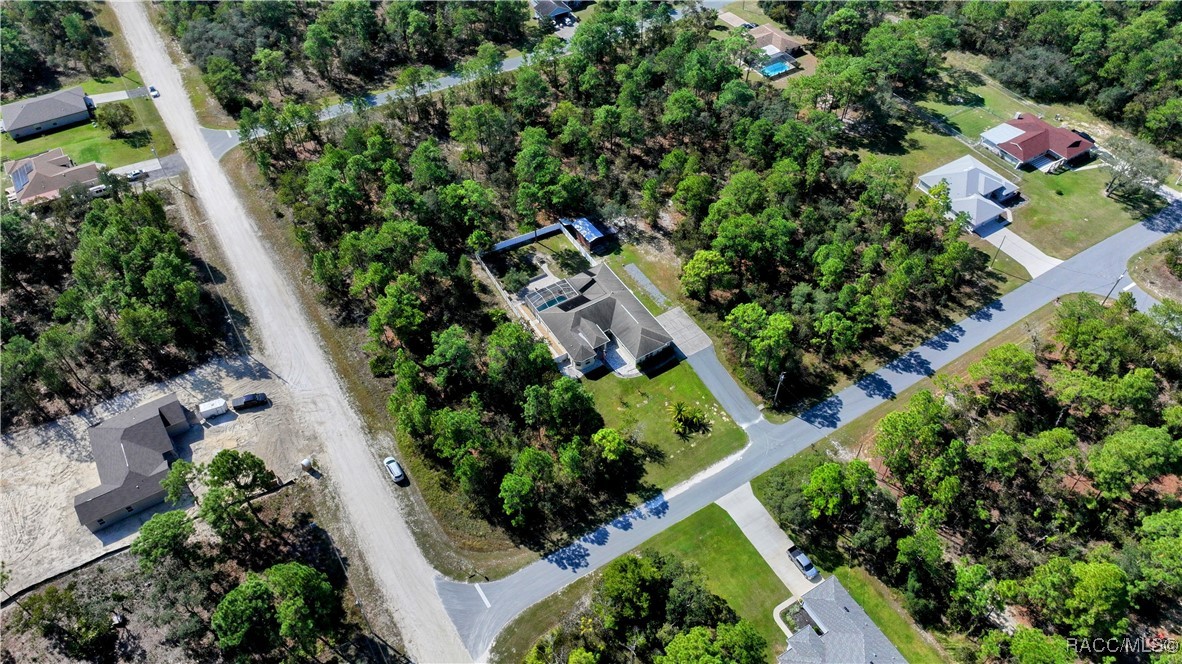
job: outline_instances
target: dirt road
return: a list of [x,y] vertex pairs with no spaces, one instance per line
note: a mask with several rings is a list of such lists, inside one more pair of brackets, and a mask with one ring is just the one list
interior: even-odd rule
[[421,554],[404,519],[393,487],[379,460],[369,448],[360,418],[351,406],[311,324],[306,317],[291,284],[282,275],[227,178],[207,146],[180,77],[146,13],[146,6],[138,2],[111,2],[142,77],[162,93],[155,103],[179,150],[189,167],[196,194],[246,302],[257,343],[266,366],[290,384],[297,411],[306,419],[305,428],[318,433],[326,453],[319,460],[345,508],[353,533],[332,533],[354,536],[374,579],[384,593],[410,656],[417,661],[437,662],[471,661],[436,592],[434,578],[437,574]]

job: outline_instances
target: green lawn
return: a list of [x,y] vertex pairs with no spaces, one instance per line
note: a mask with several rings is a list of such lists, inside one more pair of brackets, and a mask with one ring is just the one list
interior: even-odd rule
[[1160,208],[1160,203],[1152,205],[1146,211],[1137,211],[1104,195],[1103,191],[1111,176],[1110,168],[1103,167],[1081,171],[1070,171],[1054,175],[1037,172],[1027,174],[1020,186],[1022,195],[1030,200],[1027,204],[1015,210],[1012,228],[1017,234],[1033,243],[1049,255],[1065,259],[1131,225]]
[[[18,142],[13,140],[7,135],[0,136],[0,151],[5,159],[17,159],[54,148],[61,147],[77,163],[97,161],[113,168],[153,158],[151,147],[155,146],[158,157],[175,152],[175,146],[150,98],[138,98],[127,101],[135,111],[138,121],[127,129],[128,138],[111,139],[108,130],[88,123]],[[146,140],[142,132],[146,132],[150,139]]]
[[[659,449],[665,456],[664,461],[648,463],[645,480],[661,488],[668,488],[744,447],[746,443],[746,435],[721,408],[688,364],[682,362],[653,378],[643,376],[625,379],[611,373],[585,382],[607,426],[624,429],[634,427],[642,441]],[[667,407],[678,400],[702,407],[713,424],[710,432],[683,439],[673,433]]]
[[759,3],[754,0],[742,0],[732,3],[724,7],[719,13],[726,12],[733,13],[748,22],[760,25],[769,23],[777,27],[783,27],[774,21],[759,7]]
[[786,636],[776,625],[772,614],[775,607],[791,594],[727,513],[718,505],[710,505],[646,542],[641,548],[652,548],[696,563],[704,575],[707,588],[727,601],[740,617],[752,623],[768,642],[768,661],[773,661],[776,654],[784,651]]
[[135,89],[144,85],[142,78],[137,71],[128,71],[119,76],[103,78],[91,78],[79,83],[86,94],[91,95]]
[[1047,109],[1011,96],[994,83],[986,79],[982,84],[968,87],[960,91],[959,103],[954,99],[928,99],[920,101],[919,105],[945,117],[963,134],[972,139],[978,139],[981,132],[1013,118],[1016,113],[1027,113],[1041,115],[1046,115]]
[[595,581],[598,577],[597,573],[583,577],[522,612],[501,631],[490,650],[490,661],[499,664],[516,664],[522,662],[538,641],[553,629],[586,598],[590,596]]
[[897,144],[878,147],[882,154],[898,158],[905,168],[919,175],[966,155],[972,155],[1017,185],[1027,202],[1012,210],[1013,222],[1011,229],[1049,255],[1065,259],[1135,223],[1157,209],[1156,204],[1139,209],[1103,195],[1104,187],[1111,175],[1107,166],[1085,170],[1069,171],[1054,175],[1038,172],[1018,172],[987,151],[970,147],[952,137],[940,133],[925,123],[918,123]]
[[887,587],[861,568],[838,567],[833,572],[853,598],[864,610],[910,664],[940,664],[946,660],[927,640],[902,609],[898,593]]

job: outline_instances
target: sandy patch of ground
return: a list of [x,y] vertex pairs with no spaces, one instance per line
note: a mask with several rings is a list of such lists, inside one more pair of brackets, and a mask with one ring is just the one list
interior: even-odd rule
[[130,543],[142,523],[168,505],[147,511],[93,534],[78,522],[73,506],[74,496],[98,484],[98,475],[91,456],[87,429],[108,417],[167,393],[176,392],[182,404],[193,411],[198,403],[221,396],[225,398],[251,392],[266,392],[273,402],[269,406],[238,414],[231,412],[204,423],[192,412],[190,432],[173,440],[180,457],[200,463],[210,460],[220,449],[233,448],[250,451],[262,458],[282,482],[300,473],[299,460],[316,452],[316,437],[308,433],[283,381],[254,359],[244,358],[219,358],[181,376],[115,397],[94,407],[43,425],[13,432],[0,441],[0,554],[12,575],[7,591],[15,592]]

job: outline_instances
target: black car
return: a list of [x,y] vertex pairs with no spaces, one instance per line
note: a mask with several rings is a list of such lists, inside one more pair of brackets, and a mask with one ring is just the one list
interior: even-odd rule
[[269,401],[264,393],[254,393],[238,397],[232,400],[231,404],[234,409],[238,410],[266,405]]

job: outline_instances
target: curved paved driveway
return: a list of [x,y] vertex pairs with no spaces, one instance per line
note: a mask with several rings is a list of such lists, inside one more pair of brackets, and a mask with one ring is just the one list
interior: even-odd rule
[[[1117,282],[1131,256],[1182,225],[1182,202],[1174,202],[1157,216],[1102,241],[949,328],[867,378],[833,396],[795,419],[778,426],[761,419],[746,427],[751,443],[728,463],[713,468],[603,526],[573,544],[501,580],[477,585],[437,578],[438,591],[470,654],[483,662],[498,631],[522,611],[584,575],[629,552],[664,529],[685,518],[874,408],[1058,297],[1078,292],[1105,294],[1116,284],[1116,295],[1128,281]],[[689,362],[736,421],[743,421],[753,407],[717,359],[711,347],[689,355]],[[1151,305],[1151,300],[1139,298],[1139,306]]]

